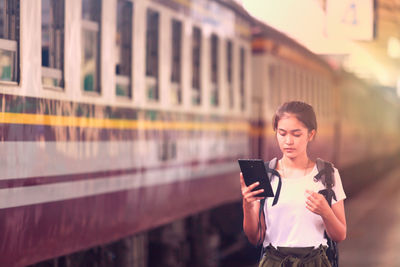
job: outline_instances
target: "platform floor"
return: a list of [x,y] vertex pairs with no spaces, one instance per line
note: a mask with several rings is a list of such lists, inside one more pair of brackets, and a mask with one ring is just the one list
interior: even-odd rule
[[350,198],[345,202],[345,206],[347,222],[347,239],[339,244],[340,254],[340,267],[376,267],[380,266],[389,267],[400,267],[400,166],[390,172],[384,177],[376,177],[377,181],[365,189],[355,196]]

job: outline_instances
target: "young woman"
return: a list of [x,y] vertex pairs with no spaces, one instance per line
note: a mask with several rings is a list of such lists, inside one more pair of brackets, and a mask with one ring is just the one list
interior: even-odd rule
[[[334,185],[333,189],[336,198],[330,207],[324,196],[318,192],[326,187],[321,182],[314,179],[318,172],[315,162],[308,157],[307,146],[315,137],[317,129],[316,117],[312,107],[304,102],[293,101],[283,104],[277,111],[273,120],[273,126],[283,157],[278,160],[275,168],[280,175],[281,184],[279,196],[276,203],[273,198],[267,198],[260,217],[260,197],[254,197],[263,190],[252,191],[258,184],[253,184],[247,187],[244,182],[242,174],[240,174],[241,189],[243,198],[243,210],[244,216],[243,225],[244,231],[250,242],[257,245],[262,241],[264,253],[259,266],[331,266],[325,252],[328,240],[324,237],[325,230],[331,239],[337,242],[343,241],[346,237],[346,221],[343,200],[346,198],[338,171],[334,168]],[[273,176],[271,184],[275,194],[278,187],[279,177]]]

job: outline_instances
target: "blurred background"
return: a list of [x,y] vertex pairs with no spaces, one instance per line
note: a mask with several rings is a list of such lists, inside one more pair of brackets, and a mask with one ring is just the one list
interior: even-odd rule
[[257,266],[260,249],[250,245],[243,232],[238,158],[261,158],[266,161],[281,156],[271,124],[276,108],[286,101],[295,100],[304,101],[314,106],[318,123],[317,139],[309,146],[309,157],[330,160],[339,170],[346,195],[347,239],[339,245],[341,266],[400,266],[396,250],[400,245],[400,168],[400,0],[29,0],[0,0],[0,152],[2,156],[0,182],[0,266]]

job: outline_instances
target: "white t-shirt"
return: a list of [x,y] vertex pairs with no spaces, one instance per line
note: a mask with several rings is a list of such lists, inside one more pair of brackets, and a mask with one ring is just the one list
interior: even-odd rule
[[[327,241],[324,237],[324,224],[321,216],[313,213],[306,208],[306,197],[307,199],[306,189],[317,192],[326,188],[320,181],[315,182],[313,178],[318,172],[316,165],[310,173],[303,177],[295,178],[282,178],[282,185],[279,198],[277,204],[272,207],[273,197],[267,198],[264,206],[264,210],[266,226],[266,232],[263,244],[265,246],[271,244],[276,247],[278,246],[285,247],[317,247],[321,244],[326,245]],[[336,194],[337,202],[332,198],[332,205],[346,197],[338,171],[335,167],[334,169],[335,186],[332,188]],[[274,176],[271,182],[272,187],[275,193],[277,189],[279,178]]]

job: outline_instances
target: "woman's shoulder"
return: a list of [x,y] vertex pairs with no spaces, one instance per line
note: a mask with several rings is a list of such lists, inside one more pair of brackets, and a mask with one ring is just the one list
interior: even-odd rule
[[265,165],[266,163],[270,169],[276,169],[278,164],[278,158],[276,157],[273,158],[267,161],[265,161]]

